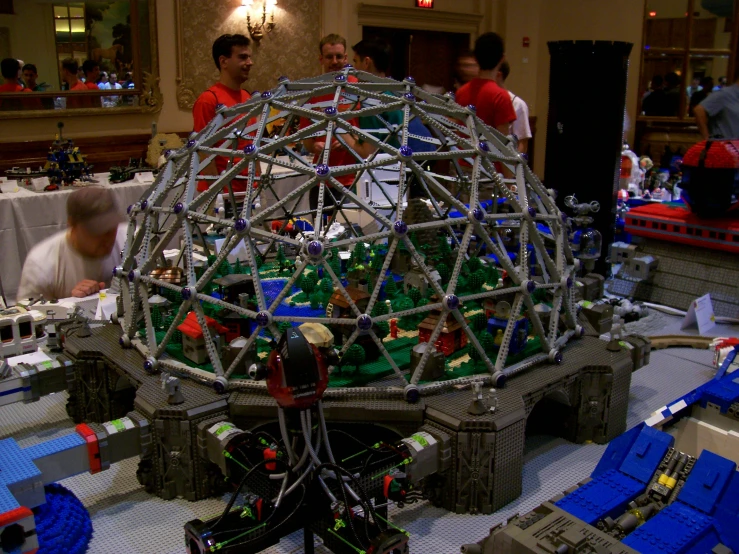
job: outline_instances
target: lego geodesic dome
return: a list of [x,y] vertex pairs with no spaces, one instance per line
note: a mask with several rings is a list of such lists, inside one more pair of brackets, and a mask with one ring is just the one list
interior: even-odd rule
[[[428,94],[407,77],[402,83],[346,68],[341,72],[293,82],[283,78],[275,89],[255,95],[246,103],[228,108],[221,106],[208,126],[169,156],[150,189],[129,211],[128,239],[122,264],[115,272],[121,286],[122,346],[140,349],[147,371],[171,371],[211,382],[217,390],[265,389],[264,382],[250,380],[244,369],[245,358],[264,359],[285,330],[305,324],[320,324],[327,327],[342,361],[332,366],[328,394],[367,393],[415,400],[421,395],[475,379],[501,386],[507,376],[544,361],[560,362],[564,345],[577,332],[572,291],[575,262],[566,239],[566,224],[551,197],[515,150],[515,140],[487,127],[475,114],[475,107],[456,105],[453,97]],[[235,352],[222,338],[235,318],[241,340]],[[204,171],[217,155],[229,161],[219,176]],[[318,142],[317,154],[306,154],[301,144]],[[233,293],[225,285],[238,281],[249,286]],[[186,357],[184,341],[203,357]],[[167,298],[169,312],[161,312],[161,297]],[[180,241],[174,256],[166,249]]]

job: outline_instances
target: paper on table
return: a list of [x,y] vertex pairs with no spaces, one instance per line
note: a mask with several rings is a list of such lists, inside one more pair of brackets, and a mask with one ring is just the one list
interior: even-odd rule
[[686,315],[681,325],[681,330],[696,324],[701,335],[702,335],[716,325],[714,312],[711,299],[709,293],[692,302]]
[[42,351],[38,351],[22,355],[7,358],[7,361],[10,366],[14,367],[21,363],[36,364],[51,361],[50,357]]
[[140,172],[136,174],[135,180],[141,184],[146,184],[154,182],[154,177],[153,172]]
[[45,188],[51,184],[48,177],[44,176],[45,177],[33,178],[32,183],[34,189],[38,192],[42,192]]

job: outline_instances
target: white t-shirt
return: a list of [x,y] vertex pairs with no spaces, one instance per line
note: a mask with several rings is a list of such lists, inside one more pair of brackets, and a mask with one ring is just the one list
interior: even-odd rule
[[71,290],[81,281],[87,279],[105,283],[109,286],[112,279],[112,270],[121,263],[121,254],[126,238],[126,225],[119,225],[115,244],[110,254],[106,257],[95,259],[84,257],[69,244],[65,231],[61,231],[33,247],[26,258],[23,268],[18,293],[18,299],[39,298],[42,293],[47,300],[71,297]]
[[514,110],[516,114],[516,120],[510,125],[510,132],[515,135],[520,139],[528,139],[532,138],[532,135],[529,122],[529,112],[528,107],[525,101],[510,91],[508,91],[512,101]]

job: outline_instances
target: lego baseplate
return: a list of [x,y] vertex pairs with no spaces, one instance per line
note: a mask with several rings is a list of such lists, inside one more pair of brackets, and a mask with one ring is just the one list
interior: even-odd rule
[[[225,504],[220,498],[191,502],[181,499],[165,501],[146,493],[136,480],[137,458],[115,464],[110,470],[93,476],[86,473],[61,482],[77,494],[91,513],[95,531],[89,552],[100,554],[127,552],[134,554],[182,554],[182,523],[194,518],[207,518],[220,512]],[[527,439],[523,460],[522,496],[492,515],[471,516],[454,514],[426,503],[391,510],[392,523],[411,532],[411,552],[458,553],[459,545],[485,536],[490,527],[517,513],[524,513],[576,483],[593,470],[606,447],[594,444],[577,445],[558,438],[535,436]],[[631,428],[647,418],[652,411],[711,379],[713,372],[710,352],[690,349],[673,349],[653,352],[650,364],[632,375],[627,427]],[[66,392],[43,398],[34,404],[0,407],[0,438],[12,436],[24,447],[69,431],[72,425],[65,412]],[[297,533],[283,539],[280,544],[267,550],[268,554],[302,553],[302,535]],[[739,328],[720,326],[713,330],[718,335],[738,335]],[[674,333],[679,324],[679,318],[667,318],[665,333]]]

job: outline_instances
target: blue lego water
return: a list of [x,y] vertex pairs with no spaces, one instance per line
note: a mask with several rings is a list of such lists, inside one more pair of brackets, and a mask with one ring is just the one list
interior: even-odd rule
[[38,554],[81,554],[87,552],[93,532],[90,516],[87,510],[78,498],[69,490],[57,483],[45,486],[46,502],[34,510],[39,547]]

